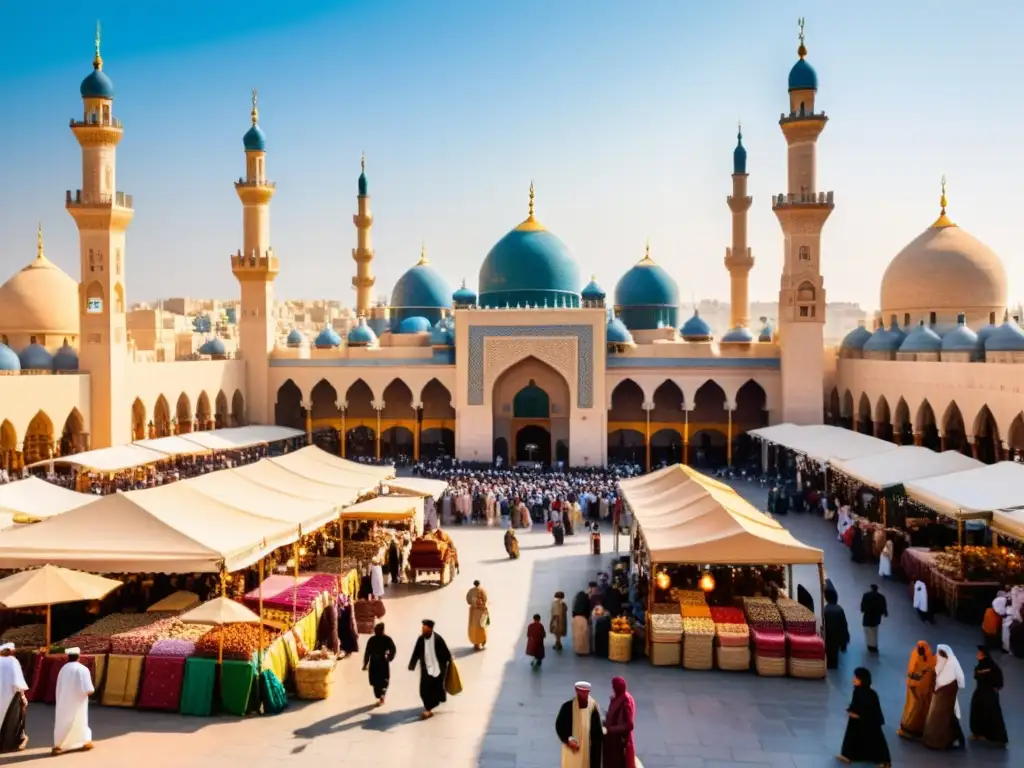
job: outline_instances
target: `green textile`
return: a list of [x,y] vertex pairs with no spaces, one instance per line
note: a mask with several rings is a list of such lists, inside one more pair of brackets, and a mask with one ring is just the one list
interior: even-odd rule
[[251,662],[224,660],[221,666],[221,703],[225,711],[239,716],[247,714],[250,697],[256,677],[256,668]]
[[213,694],[216,676],[216,661],[212,659],[198,658],[186,658],[182,692],[179,709],[180,715],[211,716],[212,710]]
[[288,697],[284,687],[272,670],[266,669],[261,674],[260,681],[263,704],[264,714],[277,714],[288,707]]

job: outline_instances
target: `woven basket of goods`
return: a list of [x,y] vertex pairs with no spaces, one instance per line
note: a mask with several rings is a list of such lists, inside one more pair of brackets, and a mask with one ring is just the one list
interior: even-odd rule
[[325,660],[303,660],[296,666],[295,673],[296,692],[299,699],[308,700],[321,700],[329,697],[333,686],[334,675],[337,664],[336,659],[327,659]]
[[632,657],[632,634],[619,632],[613,630],[609,635],[609,653],[608,657],[610,661],[625,663],[630,662]]

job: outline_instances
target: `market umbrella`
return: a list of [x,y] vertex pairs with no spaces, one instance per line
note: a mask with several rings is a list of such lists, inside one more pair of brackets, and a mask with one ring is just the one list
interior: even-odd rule
[[[261,624],[261,618],[242,604],[222,596],[214,599],[180,616],[180,620],[187,623],[208,624],[218,626],[233,624]],[[218,664],[223,662],[223,630],[221,630],[219,642]]]
[[0,607],[9,609],[46,605],[46,648],[51,646],[51,605],[57,604],[101,599],[118,587],[122,586],[122,582],[91,574],[50,565],[46,565],[36,569],[23,571],[0,580]]

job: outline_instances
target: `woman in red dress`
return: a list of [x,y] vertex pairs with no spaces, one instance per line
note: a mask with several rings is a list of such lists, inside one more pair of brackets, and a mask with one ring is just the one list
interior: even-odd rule
[[613,695],[607,713],[605,725],[606,731],[603,742],[603,768],[637,768],[633,735],[635,719],[635,703],[633,697],[627,692],[625,679],[621,677],[614,677],[612,681]]

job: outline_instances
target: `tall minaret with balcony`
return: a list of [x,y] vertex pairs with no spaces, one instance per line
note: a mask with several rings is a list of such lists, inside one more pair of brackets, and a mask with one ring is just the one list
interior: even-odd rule
[[240,283],[241,296],[238,320],[239,349],[246,368],[247,402],[247,422],[265,424],[273,422],[269,384],[268,357],[274,345],[276,325],[273,315],[273,283],[279,271],[278,261],[269,243],[269,204],[275,192],[275,184],[266,179],[266,137],[259,125],[258,97],[255,89],[252,94],[251,126],[243,138],[246,161],[246,176],[234,184],[243,207],[243,248],[231,257],[232,272]]
[[742,131],[739,125],[737,136],[737,144],[733,154],[732,194],[727,197],[727,203],[732,213],[732,245],[726,252],[725,265],[730,274],[730,330],[749,328],[749,308],[748,275],[754,264],[751,250],[747,244],[747,215],[752,203],[752,197],[747,195],[747,153],[742,144]]
[[125,369],[128,359],[125,289],[125,233],[134,215],[131,197],[116,190],[116,149],[123,136],[121,123],[113,117],[114,86],[104,71],[100,48],[100,30],[97,24],[93,70],[81,83],[80,90],[84,108],[80,119],[71,119],[70,127],[82,149],[82,189],[66,192],[66,207],[79,229],[81,273],[79,301],[80,325],[79,370],[90,376],[90,414],[91,434],[85,442],[91,449],[131,442],[131,413],[125,404],[131,401],[125,383]]
[[789,112],[781,116],[780,125],[788,145],[788,191],[773,198],[772,205],[784,235],[784,261],[779,294],[779,322],[782,411],[777,420],[799,424],[820,424],[823,419],[825,293],[820,260],[821,231],[833,209],[833,193],[818,191],[816,176],[816,143],[827,122],[826,114],[814,110],[818,82],[816,72],[806,60],[807,50],[804,44],[803,19],[800,19],[798,60],[789,73]]
[[368,190],[368,184],[365,172],[365,153],[361,159],[361,171],[358,181],[358,212],[353,217],[353,222],[357,230],[357,247],[351,251],[357,266],[357,274],[351,281],[356,290],[356,310],[357,316],[369,317],[372,301],[372,291],[375,281],[371,268],[374,252],[372,248],[371,232],[373,221]]

